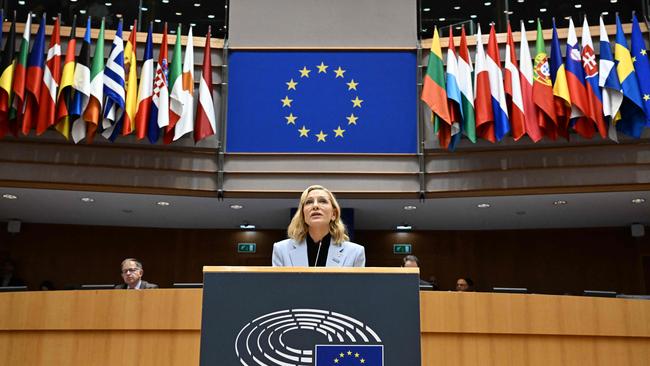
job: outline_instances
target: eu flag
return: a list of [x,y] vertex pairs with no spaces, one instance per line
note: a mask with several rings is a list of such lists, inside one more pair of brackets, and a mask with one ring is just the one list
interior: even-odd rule
[[383,346],[379,345],[316,345],[316,358],[315,366],[346,366],[351,365],[360,366],[383,366]]
[[417,120],[416,55],[412,52],[295,52],[233,51],[229,57],[229,84],[226,151],[231,152],[317,153],[415,153],[417,149]]

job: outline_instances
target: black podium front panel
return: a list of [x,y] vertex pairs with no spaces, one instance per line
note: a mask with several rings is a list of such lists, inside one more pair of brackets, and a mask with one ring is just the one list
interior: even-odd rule
[[329,273],[307,272],[205,272],[204,280],[201,356],[201,366],[245,365],[250,366],[301,366],[314,365],[319,366],[374,365],[420,366],[419,281],[417,273],[372,273],[366,272]]

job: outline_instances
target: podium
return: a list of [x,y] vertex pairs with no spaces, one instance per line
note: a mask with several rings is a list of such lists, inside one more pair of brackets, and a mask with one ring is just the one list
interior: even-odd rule
[[330,366],[363,365],[367,366],[400,365],[420,365],[419,270],[414,268],[242,267],[204,267],[204,279],[200,357],[200,366],[244,365],[249,366]]

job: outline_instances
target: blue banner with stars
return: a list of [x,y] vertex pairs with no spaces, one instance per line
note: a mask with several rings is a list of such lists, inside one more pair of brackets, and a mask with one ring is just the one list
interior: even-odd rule
[[315,366],[349,366],[353,365],[358,366],[383,366],[383,346],[379,345],[316,345],[316,349]]
[[226,150],[230,152],[324,153],[417,153],[417,66],[415,52],[297,52],[233,51],[229,57],[229,77]]

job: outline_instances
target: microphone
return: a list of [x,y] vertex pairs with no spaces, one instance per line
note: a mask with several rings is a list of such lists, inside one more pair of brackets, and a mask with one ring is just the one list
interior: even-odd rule
[[320,251],[321,249],[322,241],[323,240],[319,241],[319,244],[317,253],[314,265],[315,268],[317,265]]

